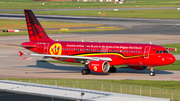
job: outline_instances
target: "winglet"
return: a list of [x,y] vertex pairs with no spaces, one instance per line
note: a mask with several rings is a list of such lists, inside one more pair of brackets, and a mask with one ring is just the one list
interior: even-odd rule
[[19,50],[20,56],[20,58],[23,54],[24,56],[24,53],[20,51]]

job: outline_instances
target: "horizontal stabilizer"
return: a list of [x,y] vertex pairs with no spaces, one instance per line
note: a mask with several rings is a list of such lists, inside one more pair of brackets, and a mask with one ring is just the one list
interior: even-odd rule
[[20,57],[23,55],[32,55],[30,53],[24,52],[19,51],[20,55]]
[[37,46],[33,46],[23,45],[11,44],[6,44],[4,45],[14,46],[27,47],[31,48],[35,48]]

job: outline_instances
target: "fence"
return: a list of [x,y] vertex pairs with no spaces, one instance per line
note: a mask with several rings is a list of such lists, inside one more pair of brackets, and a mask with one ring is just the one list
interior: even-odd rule
[[27,82],[32,83],[45,84],[49,85],[60,86],[76,88],[88,89],[95,90],[111,92],[119,93],[130,94],[144,96],[154,97],[163,98],[168,98],[172,100],[170,101],[180,101],[180,90],[168,89],[159,88],[143,86],[139,86],[127,84],[118,83],[108,82],[101,81],[85,80],[69,80],[65,79],[59,80],[43,80],[35,79],[27,80],[21,79],[23,80],[16,80],[14,81]]

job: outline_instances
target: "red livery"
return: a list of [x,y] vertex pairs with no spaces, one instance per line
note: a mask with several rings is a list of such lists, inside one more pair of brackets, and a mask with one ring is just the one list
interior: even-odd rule
[[40,54],[32,54],[30,55],[48,57],[53,58],[57,60],[69,62],[83,63],[84,64],[86,69],[83,69],[82,72],[83,75],[88,74],[92,71],[100,73],[112,72],[116,72],[116,68],[113,66],[118,65],[127,65],[131,68],[138,70],[143,70],[149,67],[151,71],[149,76],[154,76],[155,72],[153,71],[153,67],[156,66],[168,65],[174,63],[175,61],[175,57],[167,51],[167,49],[159,45],[147,44],[121,43],[90,42],[86,42],[64,41],[55,41],[49,38],[37,19],[31,10],[24,10],[26,19],[30,42],[25,42],[20,45],[25,48],[34,52],[38,53]]

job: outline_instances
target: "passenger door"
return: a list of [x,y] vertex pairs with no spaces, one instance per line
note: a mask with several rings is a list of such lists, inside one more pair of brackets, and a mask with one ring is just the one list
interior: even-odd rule
[[49,43],[45,43],[44,48],[44,54],[48,54],[49,50],[48,52],[49,47]]
[[144,50],[144,58],[149,58],[149,54],[151,47],[152,46],[146,46]]

